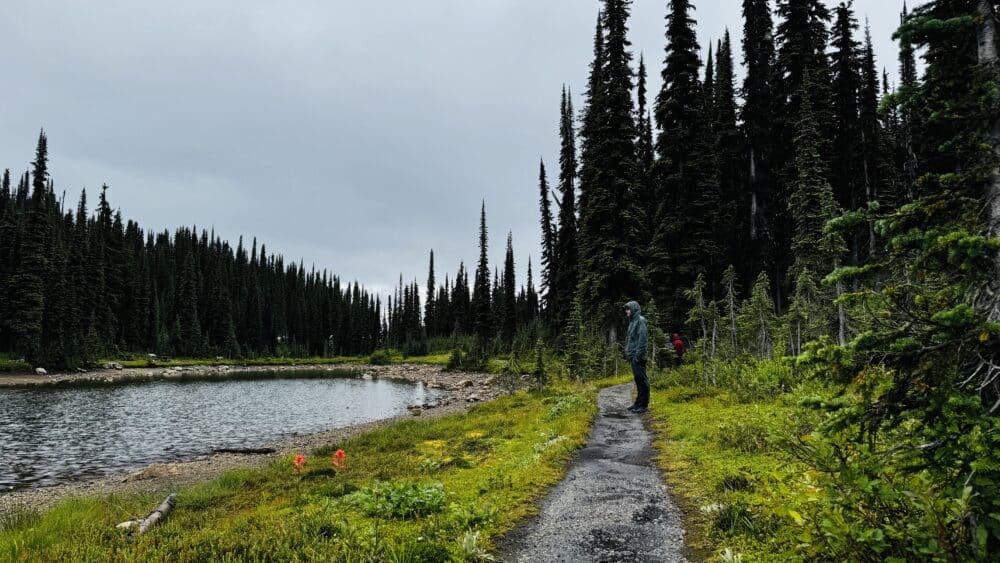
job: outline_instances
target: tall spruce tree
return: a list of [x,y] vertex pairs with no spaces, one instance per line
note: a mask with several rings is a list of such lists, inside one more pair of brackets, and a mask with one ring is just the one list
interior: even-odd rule
[[776,261],[771,258],[775,252],[774,227],[775,212],[782,204],[778,197],[772,165],[774,149],[774,113],[776,107],[773,86],[775,55],[772,15],[769,0],[743,0],[744,33],[742,42],[744,63],[746,74],[742,89],[743,105],[741,109],[742,136],[744,141],[743,160],[747,186],[746,193],[738,199],[746,243],[740,250],[745,259],[736,261],[741,279],[748,280],[764,269],[771,269]]
[[515,267],[512,234],[508,233],[502,281],[501,308],[501,319],[500,334],[502,343],[508,347],[512,344],[518,324],[516,301],[516,288]]
[[[637,127],[636,150],[639,179],[637,183],[634,197],[636,204],[636,218],[647,230],[655,219],[657,211],[656,186],[652,176],[655,159],[655,152],[652,131],[651,116],[648,106],[647,69],[642,55],[640,57],[637,79],[637,106],[636,119]],[[638,243],[642,248],[642,264],[644,268],[648,268],[650,248],[648,235],[640,238]]]
[[[915,116],[911,104],[902,103],[899,107],[900,131],[897,141],[898,162],[902,164],[906,189],[906,196],[908,201],[915,198],[915,194],[912,188],[917,178],[917,161],[914,131],[918,125],[915,121]],[[900,61],[900,94],[903,99],[912,99],[918,87],[918,75],[915,50],[911,39],[906,33],[898,36],[900,47],[899,57]],[[907,5],[904,1],[900,19],[901,26],[906,25],[908,17]]]
[[548,310],[554,334],[560,334],[567,320],[577,290],[578,268],[578,225],[576,187],[577,161],[573,105],[571,91],[564,89],[560,107],[560,161],[559,184],[560,202],[558,218],[558,230],[555,238],[554,257],[558,265],[552,277],[549,281],[554,297],[543,298],[543,302]]
[[483,202],[481,210],[479,234],[479,259],[475,273],[475,279],[471,301],[472,329],[477,339],[477,346],[481,352],[485,352],[487,344],[493,336],[494,330],[494,324],[488,254],[488,236],[486,220],[485,202]]
[[688,0],[671,0],[668,18],[666,56],[662,73],[663,84],[656,102],[655,114],[660,130],[656,143],[659,159],[655,166],[660,204],[653,239],[655,249],[647,276],[652,282],[653,298],[671,324],[679,324],[685,317],[686,300],[683,288],[692,286],[698,273],[705,272],[712,285],[717,283],[722,270],[723,252],[718,225],[720,221],[718,165],[711,121],[712,102],[699,78],[700,62],[694,20],[690,14],[692,8]]
[[715,150],[719,165],[720,225],[723,234],[721,241],[727,250],[726,261],[731,265],[745,259],[746,241],[747,237],[744,233],[748,232],[747,214],[741,211],[741,202],[744,198],[741,164],[741,140],[738,128],[733,54],[730,34],[728,28],[719,44],[716,56],[712,119],[716,143]]
[[47,139],[43,130],[39,136],[32,173],[32,186],[31,197],[27,204],[27,218],[20,241],[19,258],[16,271],[9,282],[10,317],[6,324],[13,340],[13,350],[30,361],[37,361],[43,353],[42,340],[42,324],[45,307],[45,283],[49,273],[49,247],[52,228],[48,206],[48,158]]
[[[870,27],[866,24],[864,45],[861,58],[861,78],[859,108],[860,142],[860,175],[865,205],[875,202],[885,202],[892,206],[898,204],[897,195],[883,185],[883,177],[888,171],[883,159],[889,156],[885,154],[886,145],[879,113],[879,82]],[[865,223],[867,246],[863,255],[866,259],[878,253],[874,221],[870,219]]]
[[[845,210],[853,211],[866,206],[867,200],[863,175],[862,131],[859,105],[862,86],[860,44],[855,38],[858,26],[851,4],[842,1],[835,9],[835,19],[831,34],[832,102],[835,127],[833,156],[829,176],[838,204]],[[862,229],[856,227],[851,229],[848,237],[849,241],[851,264],[856,266],[862,262],[865,248]]]
[[[795,220],[795,230],[792,245],[794,260],[791,273],[796,287],[795,296],[799,301],[793,314],[800,318],[804,316],[814,326],[817,322],[817,314],[803,315],[803,311],[818,310],[820,316],[829,309],[827,336],[832,334],[834,323],[833,310],[826,304],[832,304],[835,296],[826,291],[819,291],[816,276],[822,277],[839,267],[840,256],[845,250],[840,233],[827,228],[828,223],[842,214],[833,190],[827,178],[828,172],[820,152],[819,128],[812,110],[812,101],[804,94],[800,113],[798,133],[795,139],[796,153],[794,164],[796,174],[789,203],[790,214]],[[841,308],[836,323],[840,343],[844,345],[846,336],[846,319]],[[803,88],[814,87],[811,73],[808,68],[803,83]],[[817,338],[823,334],[809,331],[807,335],[808,339]],[[800,301],[808,298],[808,303]]]
[[430,253],[424,312],[424,325],[429,336],[436,336],[437,318],[438,312],[435,300],[436,284],[434,268],[434,253],[432,248]]
[[[776,34],[778,42],[774,85],[776,130],[773,168],[777,172],[776,195],[777,201],[788,201],[796,175],[794,164],[795,154],[794,140],[797,134],[803,95],[809,97],[815,120],[820,129],[821,154],[829,154],[832,148],[830,139],[834,138],[830,87],[831,79],[829,61],[825,51],[828,41],[827,25],[832,17],[823,0],[778,0],[777,11],[780,18]],[[769,268],[775,272],[775,302],[779,311],[783,310],[790,285],[786,275],[792,260],[791,244],[794,233],[794,218],[790,217],[787,206],[779,205],[771,208],[773,216],[770,222],[774,244],[769,257]],[[813,75],[813,86],[809,89],[802,88],[807,70]]]
[[[793,270],[797,274],[805,270],[821,275],[833,271],[835,261],[843,250],[836,234],[827,229],[827,223],[841,214],[841,210],[835,198],[832,187],[828,180],[828,170],[820,151],[821,143],[819,129],[811,102],[807,97],[801,107],[797,134],[795,139],[796,153],[794,164],[796,174],[789,203],[789,209],[795,220],[795,231],[792,247],[794,261]],[[802,88],[809,88],[813,86],[811,74],[808,70]]]
[[540,162],[539,169],[539,180],[541,227],[542,238],[541,243],[541,264],[542,268],[541,285],[543,300],[547,309],[551,312],[550,302],[558,302],[558,289],[554,287],[553,281],[558,277],[558,269],[561,264],[556,254],[557,228],[554,224],[550,201],[550,190],[547,179],[544,162]]
[[583,130],[583,152],[581,160],[580,188],[581,192],[579,251],[580,293],[587,315],[600,325],[607,339],[616,340],[620,321],[617,307],[627,297],[639,295],[641,287],[641,275],[638,265],[638,251],[626,242],[634,239],[634,231],[639,228],[634,219],[634,203],[631,199],[637,177],[632,71],[627,28],[630,6],[630,0],[605,0],[599,30],[595,39],[595,57]]

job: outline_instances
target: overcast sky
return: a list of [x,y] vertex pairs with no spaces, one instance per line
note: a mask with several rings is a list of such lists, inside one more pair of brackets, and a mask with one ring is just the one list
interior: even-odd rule
[[[463,260],[475,263],[479,204],[486,198],[493,266],[501,258],[507,231],[513,231],[519,279],[523,280],[527,258],[538,261],[537,165],[543,157],[555,182],[559,93],[563,82],[572,88],[580,109],[599,3],[595,0],[452,0],[347,2],[340,0],[175,0],[155,3],[130,0],[3,0],[0,4],[0,64],[4,78],[0,91],[0,165],[19,175],[29,164],[41,126],[49,136],[51,174],[73,206],[82,187],[88,188],[92,208],[101,184],[108,183],[110,203],[148,230],[174,229],[181,225],[211,228],[234,244],[240,235],[259,238],[272,251],[387,293],[399,275],[425,283],[428,251],[434,248],[439,282]],[[645,52],[655,93],[663,54],[666,0],[635,0],[629,29],[634,53]],[[891,38],[902,2],[892,0],[856,0],[861,25],[869,17],[879,62],[895,77],[896,47]],[[695,0],[700,42],[705,50],[729,26],[738,51],[742,27],[738,0]]]

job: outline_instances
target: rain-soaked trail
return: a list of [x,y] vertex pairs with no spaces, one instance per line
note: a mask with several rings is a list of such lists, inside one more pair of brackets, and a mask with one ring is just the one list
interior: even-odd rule
[[642,416],[630,413],[626,409],[631,403],[632,384],[612,387],[602,390],[598,397],[600,411],[587,445],[580,453],[564,480],[554,487],[542,503],[539,515],[507,536],[500,544],[504,560],[514,562],[612,562],[627,561],[650,562],[681,562],[695,559],[685,545],[680,510],[670,497],[667,487],[653,461],[652,434],[645,427]]

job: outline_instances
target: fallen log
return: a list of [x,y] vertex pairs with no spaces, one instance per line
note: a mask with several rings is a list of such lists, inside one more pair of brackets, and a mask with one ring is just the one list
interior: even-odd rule
[[213,450],[213,453],[218,454],[254,455],[258,455],[275,453],[275,448],[218,448]]
[[157,508],[145,518],[141,520],[130,520],[119,524],[115,527],[122,530],[130,530],[137,528],[136,533],[140,535],[144,533],[163,519],[176,506],[176,494],[170,494]]

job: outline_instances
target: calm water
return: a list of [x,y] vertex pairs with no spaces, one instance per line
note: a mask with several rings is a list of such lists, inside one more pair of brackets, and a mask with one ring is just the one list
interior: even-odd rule
[[406,412],[406,406],[435,400],[437,393],[421,384],[339,377],[327,379],[268,379],[214,382],[153,382],[104,387],[0,389],[0,492],[63,483],[84,478],[136,470],[153,462],[176,460],[210,453],[216,447],[259,447],[282,437],[315,432],[390,417]]

